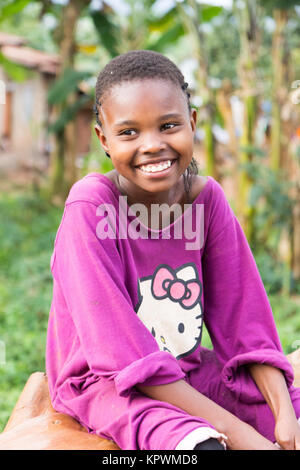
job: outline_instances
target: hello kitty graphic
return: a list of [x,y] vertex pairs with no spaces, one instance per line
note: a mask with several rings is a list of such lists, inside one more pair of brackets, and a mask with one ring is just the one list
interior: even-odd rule
[[198,278],[198,274],[196,266],[192,262],[181,266],[175,270],[165,264],[159,265],[156,269],[153,275],[138,280],[138,289],[139,301],[135,310],[137,314],[156,340],[159,346],[160,350],[169,352],[179,359],[191,353],[196,349],[200,342],[201,338],[203,318],[203,311],[201,303],[202,286]]

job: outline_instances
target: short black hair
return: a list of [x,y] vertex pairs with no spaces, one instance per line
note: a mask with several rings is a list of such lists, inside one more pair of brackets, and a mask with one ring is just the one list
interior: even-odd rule
[[149,50],[133,50],[113,58],[98,75],[96,86],[96,91],[94,111],[96,115],[97,122],[100,126],[98,107],[100,105],[104,95],[115,85],[125,81],[141,80],[146,79],[162,79],[171,81],[179,86],[186,95],[189,108],[191,108],[189,100],[190,94],[187,90],[188,85],[185,81],[184,77],[179,68],[169,59],[162,54]]
[[[146,79],[162,79],[170,81],[178,85],[186,95],[189,109],[191,109],[190,98],[190,94],[188,91],[188,84],[179,68],[168,58],[162,54],[149,50],[133,50],[115,57],[102,69],[97,78],[96,87],[94,110],[96,117],[97,124],[101,126],[99,118],[99,107],[104,96],[114,85],[119,84],[125,81],[141,80]],[[189,202],[189,196],[192,180],[192,175],[198,175],[198,169],[197,162],[193,156],[192,160],[184,175],[184,184]]]

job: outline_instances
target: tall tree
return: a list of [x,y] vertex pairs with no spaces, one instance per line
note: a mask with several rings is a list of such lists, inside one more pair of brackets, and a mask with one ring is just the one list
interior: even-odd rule
[[238,187],[237,211],[250,245],[253,241],[254,231],[254,222],[255,208],[249,204],[250,191],[253,183],[253,181],[246,166],[253,161],[253,149],[255,145],[255,129],[258,112],[258,93],[257,78],[258,44],[259,38],[257,20],[257,6],[255,0],[244,0],[243,4],[240,2],[235,2],[235,11],[238,19],[240,36],[240,56],[238,70],[239,80],[240,78],[241,95],[244,107],[243,126],[243,132],[240,140],[239,161],[240,166],[239,170]]
[[[53,152],[51,156],[50,175],[50,179],[51,193],[64,199],[68,192],[71,186],[77,180],[76,161],[76,131],[74,119],[67,119],[64,125],[54,128],[54,133],[56,144]],[[84,9],[90,4],[90,0],[70,0],[64,7],[62,13],[62,20],[60,26],[59,34],[57,34],[57,41],[59,46],[61,61],[61,68],[56,80],[59,81],[71,75],[74,70],[74,62],[76,50],[75,31],[78,20]],[[67,93],[61,101],[54,100],[53,115],[58,119],[62,116],[68,114],[75,115],[70,110],[78,109],[78,95],[74,89]]]
[[215,95],[209,81],[209,64],[207,59],[207,55],[205,41],[205,37],[201,26],[205,20],[209,21],[220,13],[223,8],[217,7],[212,7],[200,5],[196,0],[185,0],[182,2],[177,1],[177,6],[180,18],[187,32],[191,36],[192,54],[197,62],[196,76],[197,84],[196,94],[201,97],[202,101],[200,108],[200,124],[204,130],[204,147],[206,163],[206,173],[212,175],[214,178],[219,179],[215,157],[215,141],[213,131],[213,126],[215,122],[216,104],[216,100]]
[[272,116],[271,133],[270,166],[276,172],[278,172],[282,164],[282,156],[283,148],[282,117],[281,119],[282,108],[287,96],[286,81],[287,59],[287,44],[286,39],[288,15],[288,9],[274,9],[273,15],[275,22],[275,29],[273,37],[272,51],[273,71],[272,102]]
[[[293,229],[282,235],[288,240],[285,251],[285,261],[290,271],[294,270],[294,276],[296,280],[300,279],[299,265],[300,266],[299,252],[300,238],[299,240],[300,226],[300,219],[299,215],[300,199],[299,182],[295,180],[296,170],[292,175],[289,169],[294,167],[294,162],[289,161],[295,157],[289,152],[289,143],[291,138],[290,123],[284,126],[284,110],[289,99],[289,87],[292,81],[289,42],[288,21],[293,13],[294,7],[300,3],[294,0],[266,0],[262,3],[267,13],[272,14],[275,24],[275,29],[273,34],[272,49],[272,101],[271,132],[270,155],[270,166],[275,173],[280,178],[290,178],[294,183],[291,187],[289,195],[294,201],[293,219],[291,225]],[[286,284],[285,290],[289,292],[291,291],[290,277]]]

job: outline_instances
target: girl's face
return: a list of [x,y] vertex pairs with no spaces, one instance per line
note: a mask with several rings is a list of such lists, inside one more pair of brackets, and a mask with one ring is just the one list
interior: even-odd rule
[[193,145],[196,126],[196,110],[189,111],[186,96],[179,86],[170,81],[161,79],[144,79],[135,81],[123,82],[114,86],[104,98],[100,108],[100,118],[102,127],[95,125],[96,133],[105,151],[109,153],[113,164],[118,173],[126,179],[126,187],[131,190],[132,195],[136,192],[140,195],[145,191],[145,195],[166,191],[175,186],[191,161],[193,154]]

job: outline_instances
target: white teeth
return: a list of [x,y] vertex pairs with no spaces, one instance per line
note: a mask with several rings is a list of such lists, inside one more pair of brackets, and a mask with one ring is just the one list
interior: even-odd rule
[[143,171],[150,173],[154,172],[158,172],[170,167],[171,165],[171,160],[168,160],[168,161],[161,163],[163,162],[156,164],[143,165],[139,168]]

